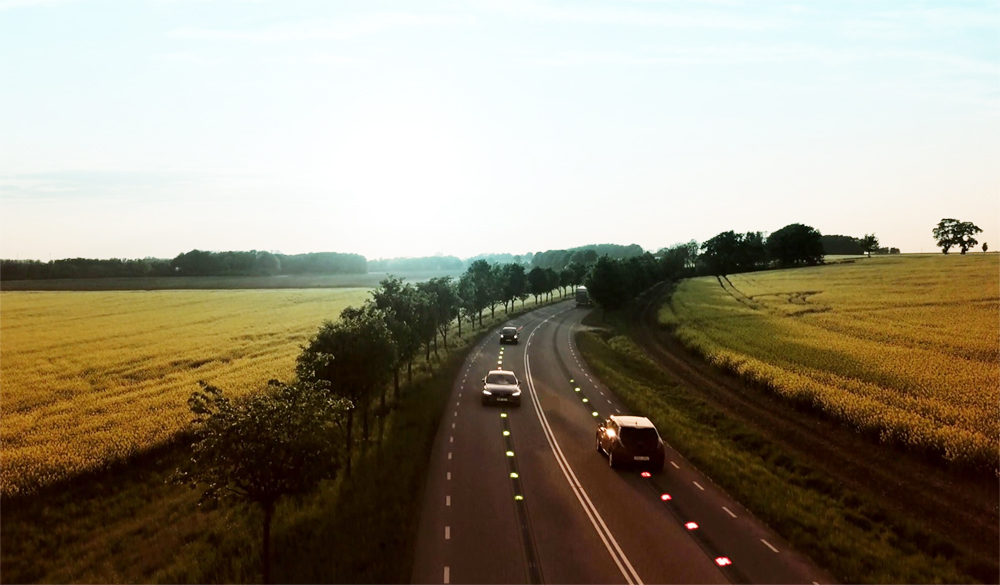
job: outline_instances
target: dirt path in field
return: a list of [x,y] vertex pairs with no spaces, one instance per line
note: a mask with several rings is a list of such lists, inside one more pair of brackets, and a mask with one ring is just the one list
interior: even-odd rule
[[693,392],[729,415],[745,422],[792,454],[847,488],[871,497],[887,508],[910,518],[996,564],[1000,547],[999,485],[996,477],[977,477],[952,472],[895,448],[874,443],[817,414],[799,410],[765,390],[749,386],[736,376],[720,371],[686,349],[664,328],[657,324],[657,310],[670,291],[663,284],[647,296],[629,321],[630,335],[662,368]]

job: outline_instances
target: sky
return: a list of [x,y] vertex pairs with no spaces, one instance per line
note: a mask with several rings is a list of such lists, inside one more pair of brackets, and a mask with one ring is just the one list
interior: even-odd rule
[[25,259],[173,257],[188,250],[270,250],[288,254],[325,251],[360,253],[368,258],[540,251],[600,243],[637,244],[651,250],[732,230],[773,232],[790,223],[805,223],[825,234],[877,235],[882,244],[908,252],[937,251],[930,231],[942,217],[971,221],[984,230],[977,238],[1000,250],[1000,2],[650,0],[581,1],[516,0],[422,1],[170,0],[84,1],[0,0],[0,257]]

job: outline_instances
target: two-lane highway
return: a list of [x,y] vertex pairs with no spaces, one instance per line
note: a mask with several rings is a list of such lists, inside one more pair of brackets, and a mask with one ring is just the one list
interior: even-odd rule
[[[499,335],[490,335],[474,349],[453,386],[451,398],[436,439],[425,493],[412,578],[417,583],[493,583],[540,582],[561,583],[830,582],[830,576],[801,556],[668,447],[665,471],[645,478],[638,470],[613,470],[595,448],[596,423],[611,414],[631,414],[618,401],[586,368],[575,349],[572,335],[586,311],[565,303],[537,310],[508,323],[521,327],[520,345],[499,345]],[[490,369],[511,369],[521,381],[521,406],[484,406],[481,401],[482,379]]]

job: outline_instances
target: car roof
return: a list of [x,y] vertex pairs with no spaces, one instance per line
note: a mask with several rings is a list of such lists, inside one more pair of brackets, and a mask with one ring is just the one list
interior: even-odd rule
[[516,331],[516,327],[512,326],[506,326],[502,328],[504,329],[503,330],[515,329]]
[[655,428],[652,422],[646,417],[617,415],[611,415],[610,418],[621,426],[625,427],[646,428]]
[[487,375],[494,374],[509,374],[514,375],[514,372],[509,370],[490,370]]

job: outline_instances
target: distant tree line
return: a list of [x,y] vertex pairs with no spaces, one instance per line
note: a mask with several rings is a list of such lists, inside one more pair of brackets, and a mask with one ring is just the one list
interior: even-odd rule
[[432,257],[400,258],[369,260],[367,264],[368,271],[375,272],[391,272],[442,271],[460,271],[465,267],[465,263],[460,259],[454,256],[430,256]]
[[552,268],[556,270],[561,270],[572,263],[591,265],[595,263],[599,257],[606,256],[613,259],[623,259],[642,255],[644,251],[639,245],[597,244],[562,250],[551,250],[535,253],[531,258],[530,263],[532,267],[547,268]]
[[194,250],[180,254],[172,260],[149,258],[132,260],[120,259],[64,259],[45,262],[34,260],[0,260],[0,280],[60,279],[69,278],[156,277],[183,276],[266,276],[282,274],[365,274],[368,269],[368,261],[361,255],[330,252],[288,255],[252,250],[248,252],[233,251],[219,252]]

